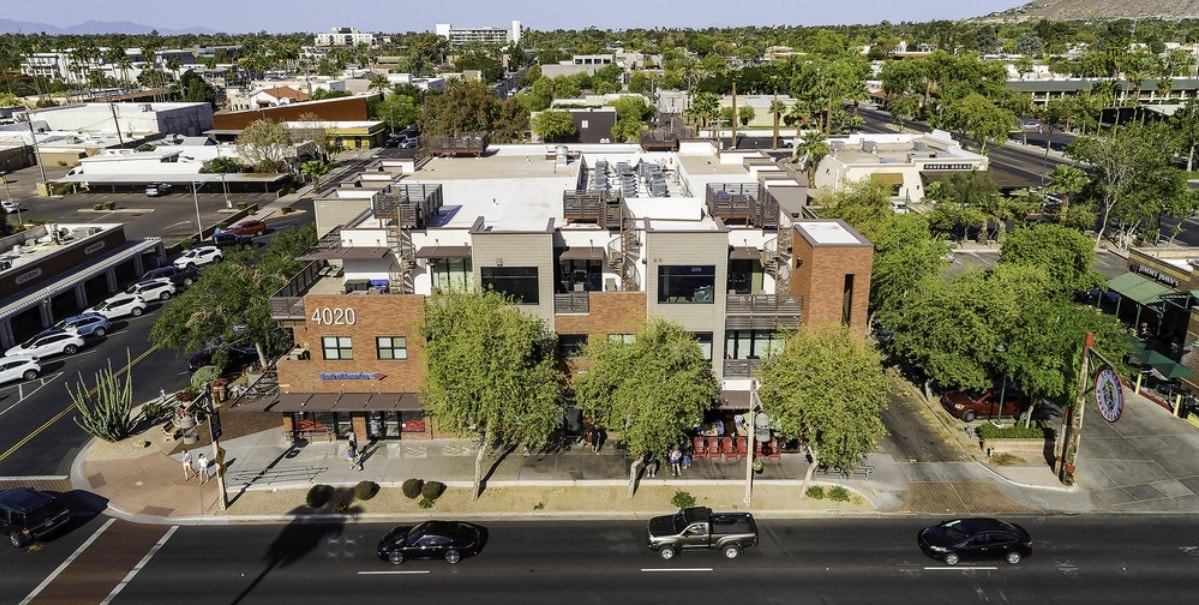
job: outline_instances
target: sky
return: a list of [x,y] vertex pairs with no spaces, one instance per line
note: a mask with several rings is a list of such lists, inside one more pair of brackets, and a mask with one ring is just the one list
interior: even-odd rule
[[598,2],[511,0],[277,0],[272,2],[237,0],[61,0],[30,2],[8,0],[0,18],[66,27],[89,21],[127,21],[173,31],[198,26],[224,32],[324,32],[333,27],[352,27],[371,32],[431,31],[436,23],[450,23],[456,27],[487,26],[507,27],[512,20],[519,20],[527,28],[542,30],[595,28],[610,29],[669,27],[724,27],[748,25],[794,25],[799,26],[910,21],[915,22],[973,17],[1022,5],[1026,0],[776,0],[742,4],[725,0],[602,0]]

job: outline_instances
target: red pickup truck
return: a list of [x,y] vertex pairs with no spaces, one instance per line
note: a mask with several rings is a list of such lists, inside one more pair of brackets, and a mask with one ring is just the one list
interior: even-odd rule
[[[1031,402],[1029,397],[1009,387],[1002,393],[1000,388],[992,388],[981,394],[952,391],[945,392],[941,399],[942,406],[953,416],[967,422],[972,422],[977,417],[1017,417],[1029,409]],[[1003,401],[1000,406],[1001,393]]]

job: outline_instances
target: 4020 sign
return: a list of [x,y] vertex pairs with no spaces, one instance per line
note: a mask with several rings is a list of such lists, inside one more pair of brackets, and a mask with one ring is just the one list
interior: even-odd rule
[[356,323],[356,312],[354,308],[326,307],[318,307],[313,310],[311,317],[311,321],[317,325],[330,325],[334,326],[353,325]]

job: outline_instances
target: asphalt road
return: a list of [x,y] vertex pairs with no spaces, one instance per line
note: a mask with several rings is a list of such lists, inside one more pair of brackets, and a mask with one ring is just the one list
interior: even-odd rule
[[[403,598],[407,602],[524,604],[684,602],[697,599],[711,603],[1068,603],[1189,602],[1199,585],[1194,569],[1199,562],[1199,518],[1135,516],[1014,518],[1034,536],[1034,554],[1016,566],[990,561],[966,562],[953,569],[923,556],[914,542],[917,529],[941,520],[928,518],[760,520],[761,545],[730,561],[715,552],[688,552],[672,561],[663,561],[644,547],[644,519],[624,522],[483,522],[489,536],[481,554],[451,566],[442,561],[415,561],[396,566],[375,559],[375,543],[388,524],[187,527],[141,526],[98,518],[35,551],[0,548],[0,600],[16,603],[38,589],[36,603],[69,594],[75,602],[149,604],[176,602],[200,604],[330,602],[341,599]],[[50,582],[42,582],[72,554],[76,557]],[[77,550],[103,528],[87,549]]]

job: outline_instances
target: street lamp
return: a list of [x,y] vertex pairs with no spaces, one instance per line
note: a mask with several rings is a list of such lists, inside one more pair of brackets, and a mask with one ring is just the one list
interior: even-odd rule
[[[769,442],[769,417],[761,411],[761,403],[757,393],[757,380],[752,380],[750,387],[750,399],[747,422],[747,451],[746,479],[744,499],[744,503],[748,508],[752,501],[753,477],[755,470],[755,460],[756,442]],[[762,435],[757,435],[758,427],[763,429]]]
[[193,194],[197,223],[197,238],[196,242],[198,246],[203,239],[203,230],[200,213],[198,202],[198,195],[197,191],[198,187],[198,183],[194,180],[192,183]]
[[[994,403],[992,406],[992,423],[994,424],[998,419],[998,414],[1002,412],[1003,406],[1005,401],[1007,372],[1005,368],[1001,385],[1001,392],[998,406],[998,412],[995,411]],[[996,345],[996,352],[1001,355],[1006,351],[1006,347],[1005,343],[1001,342]]]
[[224,197],[227,209],[233,209],[233,204],[229,198],[229,194],[227,184],[225,173],[222,171],[218,174],[220,174],[224,193]]

